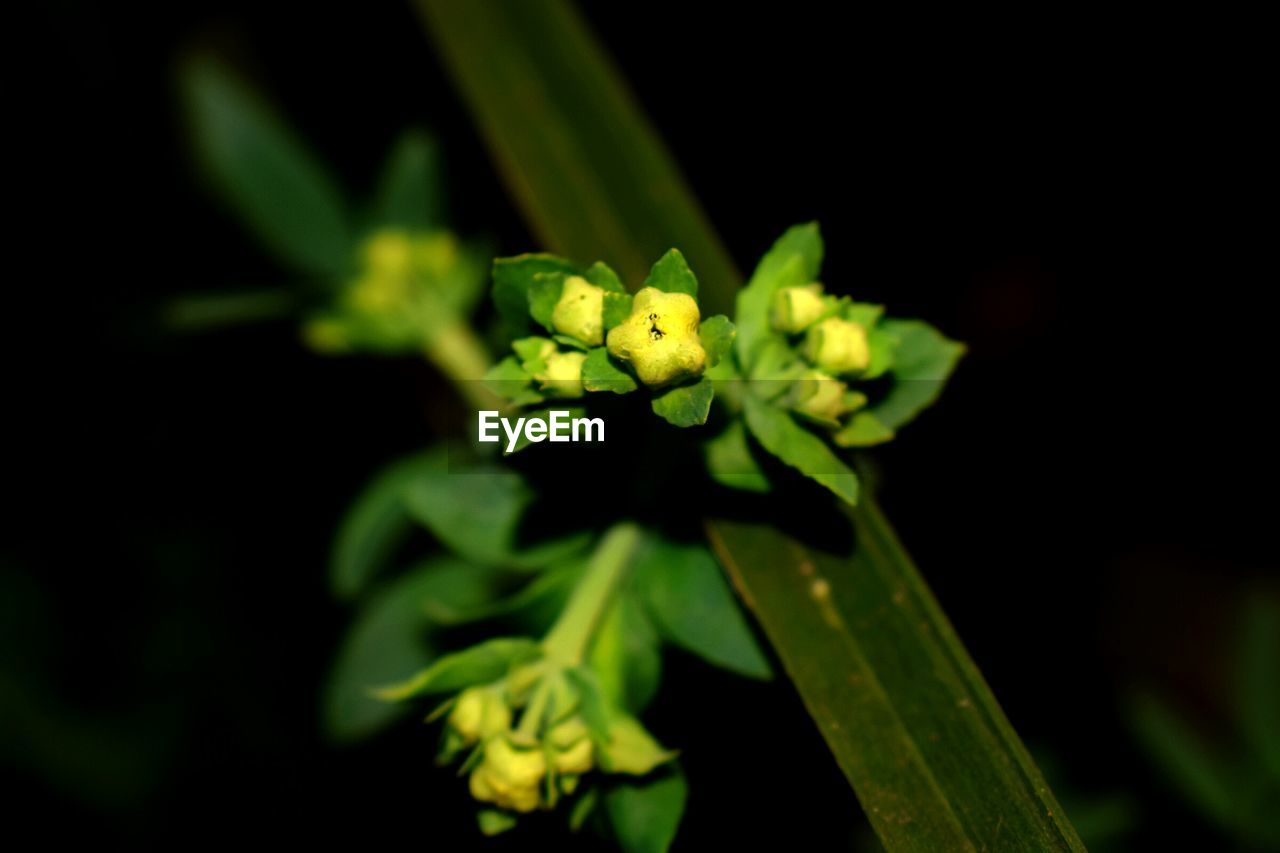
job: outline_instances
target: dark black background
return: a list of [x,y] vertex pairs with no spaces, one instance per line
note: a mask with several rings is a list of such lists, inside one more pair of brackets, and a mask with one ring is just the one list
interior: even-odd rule
[[[1241,590],[1274,574],[1273,346],[1271,197],[1258,164],[1264,103],[1253,91],[1262,58],[1236,24],[1068,15],[888,18],[809,3],[718,11],[665,3],[585,6],[741,266],[748,267],[788,224],[818,218],[827,238],[826,282],[907,316],[923,316],[972,349],[941,405],[882,452],[885,506],[1015,725],[1036,752],[1058,766],[1061,798],[1126,791],[1141,814],[1132,849],[1216,843],[1132,747],[1120,707],[1133,684],[1156,684],[1212,732],[1225,720],[1223,638]],[[412,723],[364,747],[332,749],[317,734],[316,694],[347,613],[328,598],[323,569],[332,528],[346,502],[374,467],[427,441],[446,417],[446,391],[423,363],[318,359],[302,350],[289,323],[177,338],[156,323],[160,304],[178,293],[278,282],[282,277],[205,190],[189,163],[172,77],[185,50],[213,49],[256,82],[357,192],[366,192],[396,131],[424,123],[443,137],[458,231],[493,234],[506,254],[534,248],[410,10],[395,3],[331,9],[316,4],[227,2],[121,8],[64,3],[47,12],[28,72],[12,78],[11,234],[7,298],[6,531],[0,546],[0,670],[7,812],[51,839],[89,834],[151,843],[217,837],[458,847],[474,839],[464,787],[430,767],[434,734]],[[846,847],[862,830],[855,802],[789,687],[747,685],[673,655],[651,726],[684,750],[692,791],[681,849],[790,841],[819,849]]]

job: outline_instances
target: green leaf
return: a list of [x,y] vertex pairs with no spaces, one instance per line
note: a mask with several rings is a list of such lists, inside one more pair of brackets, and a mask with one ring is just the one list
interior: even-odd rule
[[343,599],[353,598],[384,567],[407,536],[412,526],[412,520],[406,508],[404,493],[409,483],[430,473],[442,470],[445,465],[444,450],[436,449],[401,459],[384,468],[357,497],[340,522],[331,554],[330,567],[330,583],[334,596]]
[[675,426],[683,428],[705,424],[708,417],[714,395],[713,382],[705,376],[693,384],[677,386],[657,393],[652,400],[652,408],[655,413]]
[[374,224],[383,227],[398,227],[420,232],[442,229],[445,225],[441,165],[438,147],[434,139],[423,130],[408,130],[399,137],[391,150],[379,181],[374,204]]
[[771,484],[755,459],[749,446],[745,426],[741,419],[734,419],[722,433],[704,444],[704,454],[709,473],[715,481],[730,488],[766,494],[771,488]]
[[528,291],[529,315],[550,332],[554,330],[552,319],[553,312],[563,293],[565,274],[558,272],[536,273]]
[[838,445],[844,447],[866,447],[884,443],[894,438],[895,432],[880,421],[876,415],[868,411],[860,411],[855,414],[845,426],[832,434],[832,440]]
[[948,339],[927,323],[916,320],[902,320],[888,319],[881,324],[881,328],[898,339],[892,370],[894,384],[884,399],[872,407],[871,411],[882,424],[893,430],[897,430],[910,421],[936,400],[965,350],[964,345]]
[[1138,696],[1131,702],[1129,710],[1130,720],[1138,741],[1171,784],[1206,817],[1226,827],[1231,827],[1234,821],[1237,791],[1233,787],[1230,771],[1223,761],[1206,749],[1183,721],[1160,701],[1148,696]]
[[633,297],[627,293],[618,293],[606,290],[603,300],[603,323],[606,331],[622,323],[630,316],[633,305]]
[[945,616],[869,494],[864,494],[857,506],[843,509],[854,525],[853,547],[828,551],[756,522],[716,520],[708,524],[714,550],[754,611],[887,851],[923,851],[1001,849],[1083,851],[1081,843]]
[[512,338],[528,335],[532,328],[529,293],[537,275],[547,273],[573,274],[576,270],[571,263],[562,258],[547,254],[526,254],[512,257],[495,258],[492,269],[494,303]]
[[202,332],[292,317],[299,313],[301,300],[298,293],[281,287],[254,290],[187,294],[177,297],[164,308],[163,319],[166,326],[180,332]]
[[477,811],[477,823],[481,833],[487,837],[494,837],[515,828],[518,818],[513,814],[504,810],[487,808]]
[[697,280],[679,249],[671,248],[652,267],[650,273],[644,282],[644,287],[653,287],[664,292],[684,293],[696,299],[698,290]]
[[635,712],[643,711],[656,693],[661,677],[661,659],[659,639],[641,603],[632,595],[624,592],[616,597],[597,629],[589,657],[590,665],[595,672],[602,694],[611,705]]
[[588,532],[531,543],[521,542],[518,536],[521,518],[535,499],[535,495],[517,472],[495,465],[464,465],[456,463],[429,476],[416,478],[405,488],[406,507],[413,518],[424,525],[451,550],[479,564],[523,568],[535,568],[546,565],[584,548],[591,537]]
[[686,782],[678,767],[673,767],[670,771],[655,779],[619,785],[608,790],[603,801],[619,846],[626,853],[666,853],[675,838],[684,811],[687,792]]
[[[551,407],[521,413],[527,421],[538,421],[547,424],[546,433],[550,434],[550,414],[552,409]],[[585,408],[580,406],[566,406],[562,403],[557,403],[553,411],[564,412],[570,420],[584,417],[586,413]],[[521,433],[511,453],[519,452],[536,443],[527,438],[527,435],[522,427]],[[510,455],[507,451],[504,436],[503,455]],[[581,542],[579,538],[576,542]]]
[[744,412],[748,428],[763,448],[779,459],[827,488],[849,504],[857,503],[859,491],[857,475],[831,451],[824,440],[800,425],[785,411],[759,400],[749,394],[744,399]]
[[428,632],[434,624],[430,613],[447,608],[474,608],[495,594],[497,578],[493,572],[453,558],[443,557],[429,561],[373,593],[359,611],[345,635],[326,682],[323,708],[325,732],[332,740],[349,741],[365,737],[400,717],[405,709],[378,700],[368,694],[371,687],[407,677],[429,664],[435,652]]
[[817,223],[793,226],[776,242],[761,260],[747,285],[738,294],[735,318],[738,329],[737,341],[739,362],[748,371],[754,366],[760,350],[768,339],[782,337],[771,329],[769,318],[771,302],[776,291],[784,287],[808,284],[818,279],[823,253],[823,244]]
[[715,367],[730,351],[737,331],[729,318],[723,315],[715,315],[702,321],[699,328],[700,341],[707,354],[707,367]]
[[626,294],[626,289],[616,272],[605,263],[598,261],[588,268],[584,275],[589,282],[603,289],[607,292]]
[[664,639],[701,657],[714,665],[751,678],[768,679],[772,673],[718,565],[705,547],[676,544],[655,536],[649,539],[633,566],[633,582],[647,604],[649,613]]
[[582,369],[582,379],[585,390],[592,392],[609,391],[620,394],[635,391],[638,387],[635,379],[612,359],[604,346],[590,349]]
[[651,124],[639,113],[620,76],[571,5],[565,2],[511,3],[421,0],[416,4],[428,24],[444,66],[452,74],[498,165],[511,184],[514,197],[541,243],[569,258],[601,259],[618,271],[624,281],[643,281],[654,258],[677,245],[697,272],[701,283],[700,303],[706,313],[728,313],[739,277],[728,253],[708,227],[705,215],[679,175]]
[[490,368],[484,378],[485,386],[495,394],[510,401],[517,406],[534,404],[543,401],[544,397],[533,389],[533,379],[515,356],[508,356]]
[[601,757],[604,768],[610,773],[644,775],[676,757],[677,753],[661,746],[638,720],[628,714],[615,710],[610,713],[608,739]]
[[470,686],[492,682],[504,677],[511,669],[537,659],[542,653],[537,641],[525,638],[493,638],[465,650],[444,656],[408,679],[372,690],[373,696],[388,702],[395,702],[425,694],[454,692]]
[[212,62],[196,62],[186,67],[182,82],[197,156],[213,182],[215,188],[266,248],[288,267],[309,274],[333,278],[345,275],[351,267],[353,242],[343,197],[328,171],[283,122],[240,82]]
[[580,711],[583,721],[591,733],[593,738],[598,745],[605,745],[609,739],[610,716],[608,708],[596,675],[593,671],[585,667],[576,667],[565,671],[565,675],[578,694]]

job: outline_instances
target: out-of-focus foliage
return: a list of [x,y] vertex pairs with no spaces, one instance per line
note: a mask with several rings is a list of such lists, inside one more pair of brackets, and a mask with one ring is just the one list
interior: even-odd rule
[[1280,603],[1264,594],[1248,600],[1240,613],[1235,644],[1235,666],[1229,677],[1234,688],[1234,729],[1230,738],[1216,742],[1207,741],[1183,714],[1152,694],[1135,695],[1130,704],[1130,721],[1140,744],[1172,788],[1192,807],[1226,834],[1262,849],[1280,850]]

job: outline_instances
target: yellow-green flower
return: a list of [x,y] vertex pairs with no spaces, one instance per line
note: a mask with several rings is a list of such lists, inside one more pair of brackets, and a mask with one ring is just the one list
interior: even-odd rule
[[636,294],[630,316],[608,332],[607,345],[610,354],[631,364],[640,380],[647,386],[660,387],[700,376],[706,367],[706,354],[697,335],[701,316],[696,302],[689,294],[664,292],[647,286]]
[[592,346],[600,346],[604,341],[603,314],[604,290],[579,276],[571,276],[565,279],[561,296],[552,313],[552,324],[557,332],[574,338]]
[[461,736],[463,743],[468,745],[504,732],[510,727],[511,711],[499,691],[491,687],[471,687],[459,694],[448,720],[448,725]]
[[586,359],[586,354],[579,351],[552,352],[544,356],[547,369],[534,375],[539,380],[541,389],[549,396],[561,398],[573,398],[582,396],[584,392],[582,377],[583,365]]
[[528,813],[539,806],[541,782],[547,771],[546,759],[541,747],[520,748],[513,745],[506,737],[492,739],[485,748],[482,762],[470,775],[470,789],[474,798],[516,811]]
[[407,233],[399,230],[381,230],[370,236],[361,246],[361,257],[366,271],[376,277],[403,277],[411,274],[414,264],[414,249],[413,242]]
[[866,330],[861,324],[831,316],[808,329],[804,346],[805,357],[816,367],[834,376],[865,370],[871,360]]
[[584,774],[594,767],[594,750],[587,728],[581,719],[575,716],[559,724],[548,733],[548,740],[553,750],[555,767],[560,774]]
[[819,370],[808,370],[795,384],[793,391],[793,410],[820,421],[836,421],[849,409],[845,398],[848,385]]
[[822,284],[814,283],[806,285],[782,288],[774,294],[770,308],[770,322],[774,329],[790,334],[795,334],[803,331],[819,319],[827,309],[822,293]]

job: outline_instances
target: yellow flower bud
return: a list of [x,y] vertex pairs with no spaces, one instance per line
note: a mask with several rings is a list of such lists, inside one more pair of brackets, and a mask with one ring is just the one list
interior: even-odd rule
[[593,744],[589,738],[583,738],[572,746],[556,754],[554,760],[555,767],[560,773],[575,774],[587,773],[593,766]]
[[482,764],[472,772],[469,781],[470,792],[475,799],[485,802],[489,802],[504,808],[527,813],[535,810],[540,803],[541,795],[538,783],[528,786],[513,786],[505,782],[486,766]]
[[373,314],[393,312],[405,304],[410,297],[410,283],[407,277],[375,272],[359,277],[349,292],[352,305],[359,310]]
[[802,332],[821,317],[826,310],[826,305],[822,296],[823,289],[821,284],[815,283],[807,285],[782,288],[774,294],[770,309],[770,322],[774,329],[790,334]]
[[539,806],[541,794],[540,787],[546,773],[546,759],[540,748],[523,749],[515,747],[505,738],[494,738],[485,748],[482,763],[472,772],[469,782],[470,791],[476,799],[521,812],[531,812]]
[[364,266],[376,276],[405,277],[412,271],[413,261],[413,244],[406,232],[391,230],[384,230],[376,233],[366,240],[361,249]]
[[700,376],[705,369],[706,355],[698,335],[700,315],[696,301],[689,294],[664,292],[647,286],[635,295],[631,316],[608,332],[607,345],[610,354],[631,364],[642,382],[651,387],[660,387]]
[[793,390],[793,408],[798,412],[818,420],[827,421],[837,421],[848,409],[845,397],[848,385],[819,370],[808,370],[796,383]]
[[415,270],[427,276],[438,277],[445,275],[454,267],[458,259],[458,241],[454,234],[444,231],[414,236],[412,243],[412,262]]
[[458,733],[468,745],[504,732],[510,727],[512,713],[499,691],[483,687],[473,687],[463,691],[458,697],[448,719],[448,725]]
[[552,313],[552,324],[556,331],[593,346],[600,346],[604,340],[603,317],[603,289],[590,283],[580,276],[571,276],[565,279],[561,296]]
[[587,354],[579,351],[553,352],[545,356],[546,371],[535,375],[541,384],[541,389],[550,396],[562,398],[579,397],[583,395],[582,370]]
[[807,359],[818,368],[833,375],[841,375],[866,369],[871,359],[866,330],[861,324],[836,317],[830,317],[809,328],[805,341],[804,352]]

